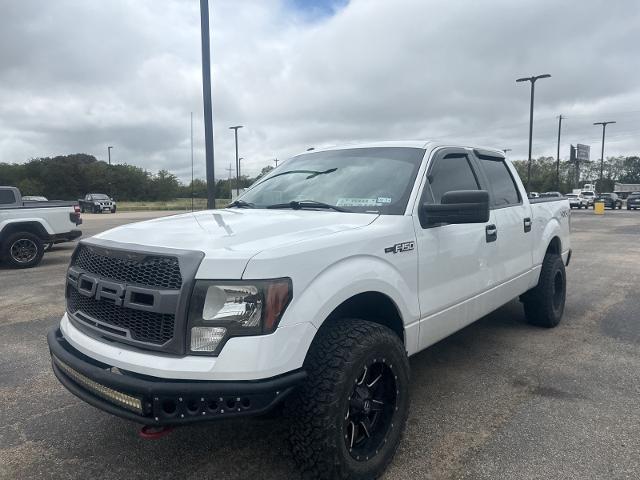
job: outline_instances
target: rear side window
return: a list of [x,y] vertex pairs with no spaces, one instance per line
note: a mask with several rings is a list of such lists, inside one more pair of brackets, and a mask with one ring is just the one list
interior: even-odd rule
[[481,156],[480,161],[482,166],[491,186],[493,194],[493,199],[492,204],[496,207],[501,207],[519,204],[521,200],[518,190],[512,176],[507,167],[504,160],[492,157],[487,157]]
[[16,199],[14,194],[13,191],[9,190],[0,190],[0,205],[5,204],[12,204],[16,203]]
[[479,184],[466,155],[458,154],[450,154],[436,159],[434,166],[429,176],[431,191],[433,195],[433,203],[437,204],[441,203],[441,198],[446,192],[460,190],[479,190]]

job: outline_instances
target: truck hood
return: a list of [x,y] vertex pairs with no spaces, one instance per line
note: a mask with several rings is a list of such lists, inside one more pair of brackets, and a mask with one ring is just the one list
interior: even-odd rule
[[170,216],[121,226],[98,234],[95,238],[130,244],[132,249],[143,250],[145,246],[201,251],[205,256],[198,271],[197,278],[239,279],[251,257],[272,247],[279,247],[366,226],[374,221],[379,215],[372,214],[309,210],[289,210],[239,209],[210,210]]

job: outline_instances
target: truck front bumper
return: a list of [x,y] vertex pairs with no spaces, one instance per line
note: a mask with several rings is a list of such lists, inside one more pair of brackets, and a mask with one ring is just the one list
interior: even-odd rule
[[88,357],[71,346],[64,338],[59,327],[49,332],[47,339],[51,355],[53,371],[60,382],[72,393],[93,406],[117,416],[147,425],[177,425],[237,416],[258,415],[266,412],[275,406],[306,378],[306,372],[299,370],[268,379],[251,381],[225,381],[167,380],[123,371]]

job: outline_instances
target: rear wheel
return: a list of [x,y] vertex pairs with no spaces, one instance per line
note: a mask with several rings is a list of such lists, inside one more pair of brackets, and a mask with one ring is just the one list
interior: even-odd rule
[[395,333],[381,325],[357,319],[343,319],[323,325],[310,349],[304,366],[309,376],[303,385],[287,400],[286,413],[291,422],[289,439],[294,458],[305,478],[322,479],[370,479],[379,477],[392,459],[401,437],[408,413],[409,401],[408,392],[409,368],[407,356],[403,345]]
[[564,264],[560,255],[554,254],[547,254],[544,259],[538,284],[536,287],[521,296],[521,300],[524,306],[525,314],[527,321],[531,324],[542,327],[551,328],[558,325],[563,315],[566,297],[566,274]]
[[41,239],[37,236],[29,232],[17,232],[8,236],[3,245],[1,253],[4,260],[7,264],[14,268],[28,268],[33,267],[40,263],[44,252],[44,245]]

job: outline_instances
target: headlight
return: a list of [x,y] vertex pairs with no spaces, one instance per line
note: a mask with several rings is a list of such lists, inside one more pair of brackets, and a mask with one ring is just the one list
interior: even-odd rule
[[218,354],[229,337],[268,334],[274,331],[292,296],[292,288],[290,278],[269,280],[251,281],[196,281],[189,308],[189,324],[190,352],[197,353]]

